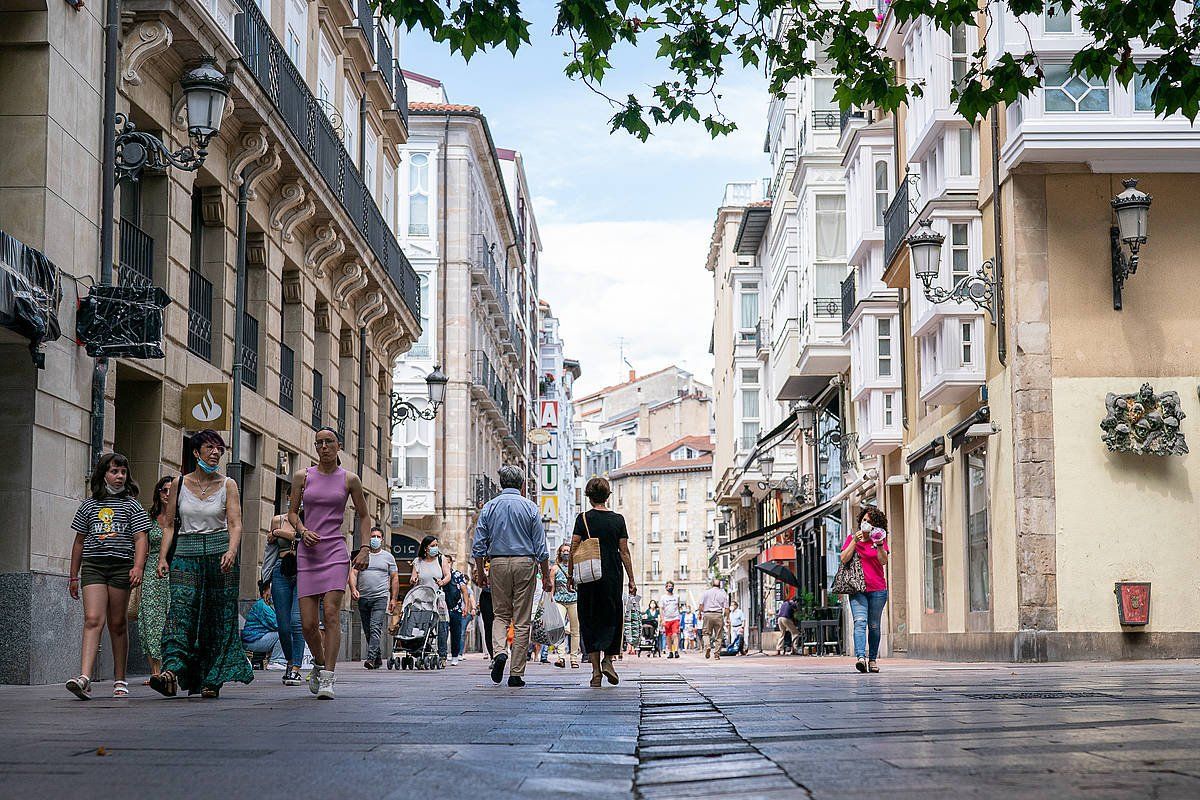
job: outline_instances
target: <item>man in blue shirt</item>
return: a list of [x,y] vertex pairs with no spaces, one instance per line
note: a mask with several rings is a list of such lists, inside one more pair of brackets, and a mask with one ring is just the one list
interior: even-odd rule
[[280,644],[277,619],[274,609],[270,604],[271,584],[268,580],[260,583],[260,597],[246,615],[241,634],[242,641],[246,650],[260,655],[269,654],[269,669],[286,669],[287,663]]
[[[476,567],[476,583],[482,587],[490,587],[494,612],[491,634],[494,656],[491,671],[492,682],[500,683],[509,657],[507,650],[507,630],[510,623],[514,625],[511,668],[508,683],[510,687],[525,686],[523,676],[527,660],[536,577],[540,571],[543,591],[552,592],[553,585],[549,570],[547,541],[539,510],[535,504],[523,496],[525,481],[521,468],[507,464],[499,470],[499,481],[502,491],[485,505],[479,514],[472,549]],[[484,572],[485,561],[490,562],[490,572]]]

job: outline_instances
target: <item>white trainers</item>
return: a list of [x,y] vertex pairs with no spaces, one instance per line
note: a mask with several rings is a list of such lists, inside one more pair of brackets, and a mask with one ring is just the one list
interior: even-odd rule
[[334,689],[335,675],[334,671],[321,670],[319,677],[319,687],[316,694],[319,699],[334,699],[335,695]]
[[320,674],[323,670],[323,665],[318,665],[314,664],[307,678],[307,682],[311,693],[315,695],[319,692],[319,682]]
[[451,666],[456,666],[459,662],[459,658],[455,657],[452,657],[449,662]]

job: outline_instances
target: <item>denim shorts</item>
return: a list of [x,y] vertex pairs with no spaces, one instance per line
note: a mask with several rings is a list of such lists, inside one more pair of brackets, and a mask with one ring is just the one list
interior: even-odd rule
[[101,558],[83,559],[81,567],[81,585],[85,587],[91,585],[104,585],[123,591],[131,590],[129,573],[133,566],[132,560],[110,557],[99,557]]

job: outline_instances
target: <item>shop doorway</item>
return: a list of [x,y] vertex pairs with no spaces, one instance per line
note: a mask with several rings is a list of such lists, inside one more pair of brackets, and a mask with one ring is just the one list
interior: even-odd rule
[[114,449],[127,457],[130,463],[130,473],[143,492],[153,487],[159,477],[173,473],[164,464],[162,447],[163,393],[161,381],[131,365],[120,362],[116,363],[116,385],[114,409]]

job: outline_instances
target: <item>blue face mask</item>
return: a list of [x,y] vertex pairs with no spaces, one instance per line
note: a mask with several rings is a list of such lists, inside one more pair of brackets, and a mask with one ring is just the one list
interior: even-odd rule
[[380,549],[382,545],[382,537],[371,537],[369,541],[371,549]]
[[433,546],[428,548],[427,552],[430,557],[437,557],[440,553],[440,548]]
[[197,459],[197,466],[205,473],[210,475],[218,471],[219,467],[219,464],[215,466],[211,466],[202,459]]

